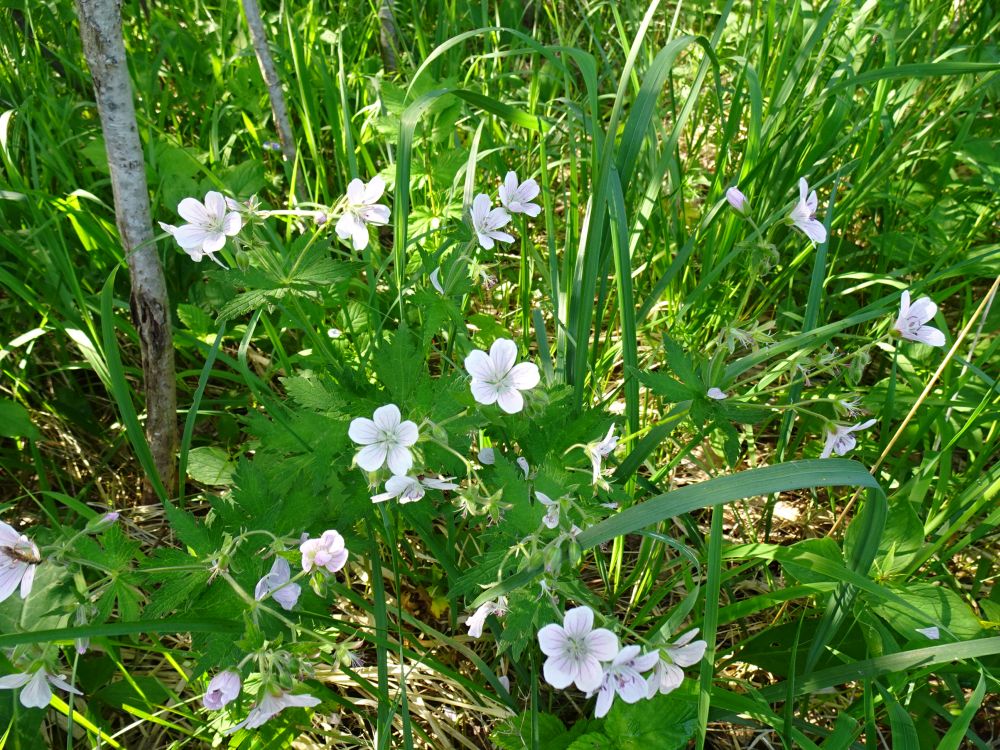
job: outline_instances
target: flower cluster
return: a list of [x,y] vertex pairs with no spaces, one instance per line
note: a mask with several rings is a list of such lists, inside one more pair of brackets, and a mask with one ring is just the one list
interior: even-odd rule
[[594,628],[594,612],[589,607],[583,606],[566,611],[562,624],[548,624],[539,630],[537,636],[540,648],[547,658],[543,665],[544,680],[559,690],[574,685],[589,697],[596,695],[595,717],[601,718],[607,714],[616,696],[631,704],[660,693],[668,693],[678,687],[683,679],[682,667],[692,666],[702,659],[707,645],[704,640],[692,641],[697,631],[690,631],[672,644],[643,653],[639,645],[620,646],[618,639],[612,631],[604,628]]

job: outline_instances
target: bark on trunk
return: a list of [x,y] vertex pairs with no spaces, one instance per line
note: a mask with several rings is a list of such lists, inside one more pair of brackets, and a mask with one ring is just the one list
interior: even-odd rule
[[284,158],[292,167],[292,179],[295,195],[298,202],[305,202],[308,198],[305,186],[300,182],[301,173],[298,167],[296,147],[281,83],[270,51],[257,0],[241,0],[251,39],[263,78],[267,87],[277,134]]
[[[177,412],[170,309],[164,276],[154,242],[142,148],[138,134],[133,97],[122,33],[121,0],[75,0],[84,52],[92,76],[110,171],[118,229],[128,262],[131,283],[130,310],[140,341],[146,403],[146,435],[160,479],[170,495],[174,492],[176,477]],[[143,488],[146,498],[155,497],[148,477]]]
[[384,67],[387,73],[398,73],[398,38],[393,10],[393,0],[381,0],[378,16],[380,23],[380,44]]

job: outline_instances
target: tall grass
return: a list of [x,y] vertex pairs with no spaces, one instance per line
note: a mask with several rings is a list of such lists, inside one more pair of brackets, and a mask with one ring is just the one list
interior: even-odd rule
[[[640,625],[658,627],[679,611],[714,644],[699,679],[698,744],[707,745],[710,722],[757,721],[789,747],[875,745],[884,730],[899,747],[926,746],[936,721],[946,746],[987,746],[973,719],[997,681],[986,660],[997,652],[996,637],[870,654],[866,638],[880,627],[864,608],[895,606],[901,617],[918,617],[909,584],[933,584],[972,606],[991,633],[1000,619],[994,564],[998,470],[997,305],[983,304],[1000,269],[997,127],[999,17],[993,3],[748,3],[684,4],[396,2],[394,10],[402,44],[398,77],[381,71],[377,6],[306,0],[264,4],[265,22],[286,89],[309,199],[332,205],[353,176],[386,175],[393,192],[394,231],[356,260],[365,280],[352,282],[352,307],[333,315],[317,304],[284,303],[219,328],[214,319],[226,291],[166,243],[160,248],[177,310],[179,387],[187,418],[184,449],[223,442],[239,450],[241,417],[263,406],[281,424],[278,376],[327,364],[322,334],[335,324],[351,334],[340,366],[364,371],[388,330],[426,312],[412,295],[455,240],[436,228],[467,210],[472,185],[492,187],[510,167],[542,183],[543,220],[489,270],[501,283],[464,299],[467,314],[486,313],[538,355],[550,380],[570,385],[578,413],[616,403],[624,415],[626,453],[617,471],[631,507],[582,536],[602,600]],[[65,456],[45,441],[101,434],[87,450],[98,475],[128,446],[143,460],[135,339],[129,325],[100,136],[69,2],[23,3],[0,12],[0,268],[4,397],[28,407],[46,436],[2,447],[5,499],[62,517],[103,500],[93,481],[67,471]],[[128,45],[156,217],[167,220],[180,198],[222,186],[240,199],[258,191],[274,207],[286,202],[291,168],[263,145],[274,139],[266,97],[235,0],[178,5],[126,2]],[[479,703],[481,724],[519,703],[501,692],[490,659],[403,609],[403,589],[442,591],[450,625],[458,626],[461,573],[475,562],[475,545],[459,546],[465,520],[406,530],[414,544],[397,551],[398,518],[370,525],[371,555],[395,573],[353,601],[372,626],[359,635],[377,653],[373,683],[358,675],[355,687],[376,698],[377,745],[435,743],[428,715],[391,671],[419,661]],[[856,463],[776,463],[816,455],[823,425],[774,409],[749,426],[734,480],[719,436],[690,422],[691,402],[668,403],[640,383],[638,371],[681,372],[677,351],[701,354],[714,383],[748,398],[769,396],[782,406],[841,392],[832,379],[803,376],[800,366],[823,368],[823,355],[864,346],[868,327],[893,316],[901,289],[934,296],[951,337],[970,329],[929,393],[920,395],[938,363],[920,349],[901,349],[866,366],[857,386],[880,421],[879,442],[859,445]],[[830,240],[816,248],[783,225],[803,176],[817,189]],[[869,533],[846,539],[834,522],[855,494],[843,485],[873,487],[845,515],[870,520]],[[849,682],[861,686],[839,706],[846,719],[824,722],[830,706],[813,694]],[[737,183],[750,200],[757,229],[726,207],[724,191]],[[794,531],[774,513],[778,494],[792,490],[804,519]],[[158,628],[142,623],[93,633],[109,639]],[[733,328],[757,332],[749,348],[727,348]],[[552,698],[531,688],[532,726]],[[152,700],[128,711],[141,724],[162,707]],[[282,237],[289,269],[297,251],[292,225]],[[425,642],[456,650],[462,658],[436,660]],[[747,676],[750,663],[774,676],[766,686]],[[909,524],[925,543],[903,553]],[[815,548],[789,550],[788,542],[816,538]],[[784,663],[767,655],[770,642],[784,647]],[[204,731],[194,713],[182,718],[194,734]],[[208,623],[159,625],[189,632]],[[796,585],[776,586],[778,566]],[[448,337],[430,345],[452,357]],[[909,427],[893,430],[918,401]],[[377,291],[386,284],[395,291],[391,305]],[[439,565],[419,562],[432,549]]]

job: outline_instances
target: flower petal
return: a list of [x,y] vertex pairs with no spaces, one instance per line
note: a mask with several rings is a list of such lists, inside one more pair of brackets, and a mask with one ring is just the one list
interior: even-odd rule
[[20,596],[23,600],[29,595],[32,589],[33,581],[37,566],[35,565],[28,565],[25,570],[20,582]]
[[510,339],[502,338],[494,341],[490,349],[489,357],[492,363],[494,372],[498,375],[506,374],[511,371],[515,363],[517,356],[517,345]]
[[607,714],[612,704],[615,692],[610,681],[608,680],[603,682],[598,692],[597,700],[595,706],[595,718],[602,718]]
[[397,443],[405,447],[409,447],[416,443],[419,437],[418,426],[412,421],[406,420],[399,423],[394,432]]
[[921,343],[936,347],[944,346],[946,342],[944,333],[938,329],[928,326],[921,326],[913,335],[913,339]]
[[385,182],[381,176],[375,175],[367,184],[364,189],[362,197],[362,202],[367,205],[375,204],[383,196],[385,189]]
[[401,414],[399,408],[394,404],[388,404],[376,409],[373,416],[374,424],[381,430],[388,432],[394,432],[401,422]]
[[206,194],[205,203],[204,201],[206,211],[213,222],[222,219],[226,212],[227,208],[226,202],[222,194],[216,191],[210,191]]
[[353,205],[362,205],[364,201],[365,185],[362,180],[355,178],[348,183],[346,190],[346,195],[349,203]]
[[239,233],[242,228],[242,218],[239,213],[234,212],[230,212],[223,218],[222,229],[223,233],[228,236],[233,236]]
[[540,629],[537,634],[540,649],[545,655],[550,656],[562,653],[565,649],[567,641],[567,634],[563,627],[554,623],[545,626]]
[[28,708],[47,708],[51,700],[52,695],[51,690],[46,679],[46,674],[44,669],[38,669],[31,678],[29,682],[25,685],[20,694],[20,701],[22,705]]
[[355,463],[366,471],[376,471],[385,463],[388,451],[387,446],[383,443],[377,443],[365,446],[355,455]]
[[10,561],[8,564],[0,566],[0,602],[6,600],[17,588],[25,573],[28,566],[18,561]]
[[6,675],[0,678],[0,689],[15,689],[24,686],[32,678],[32,674],[26,673],[16,673],[14,674]]
[[916,318],[919,322],[922,325],[930,321],[935,315],[937,311],[937,305],[928,297],[921,297],[909,308],[908,317]]
[[619,649],[619,642],[617,636],[609,630],[603,628],[599,628],[590,632],[586,637],[589,652],[601,661],[609,661],[613,660]]
[[363,445],[369,445],[376,442],[380,437],[380,432],[373,420],[367,418],[361,417],[353,420],[350,424],[348,432],[350,439],[354,442]]
[[582,691],[587,692],[597,689],[601,684],[603,677],[603,670],[599,661],[593,655],[587,655],[579,661],[575,681],[577,688]]
[[489,355],[485,352],[477,349],[473,351],[465,358],[464,365],[467,372],[475,379],[486,381],[494,379],[496,375],[492,361]]
[[543,664],[543,677],[551,686],[557,689],[564,689],[572,684],[576,675],[574,669],[575,663],[564,654],[550,656]]
[[205,205],[196,199],[188,197],[183,199],[177,206],[177,213],[187,222],[198,225],[207,226],[211,220]]
[[409,448],[397,445],[389,449],[387,461],[389,469],[395,474],[404,474],[409,471],[413,464],[413,458]]
[[[593,629],[594,615],[593,611],[587,606],[582,606],[568,610],[565,614],[563,623],[563,627],[570,638],[582,638],[588,635]],[[613,658],[615,654],[612,654],[609,659]]]
[[675,664],[679,667],[686,667],[694,665],[701,661],[705,653],[707,646],[706,640],[697,640],[689,644],[678,647],[671,647],[667,649],[668,653]]
[[497,388],[493,385],[489,384],[484,381],[474,379],[471,383],[471,391],[474,398],[478,403],[485,405],[489,405],[496,402],[499,394]]
[[509,414],[516,414],[523,410],[524,401],[519,391],[513,388],[509,388],[498,392],[496,401],[499,407],[505,412]]
[[538,367],[534,363],[524,362],[514,366],[510,371],[507,382],[515,388],[519,390],[527,390],[535,387],[540,382],[540,377]]
[[69,683],[60,675],[47,675],[48,681],[54,686],[68,693],[75,695],[83,695],[82,691],[74,687]]

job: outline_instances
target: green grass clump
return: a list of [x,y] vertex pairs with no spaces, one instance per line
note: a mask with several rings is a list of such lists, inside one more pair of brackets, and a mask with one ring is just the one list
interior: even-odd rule
[[[70,2],[10,3],[0,13],[0,456],[3,520],[38,544],[42,559],[30,597],[0,603],[2,675],[59,668],[85,695],[29,710],[14,690],[0,692],[0,745],[81,747],[290,746],[300,736],[329,747],[745,747],[759,736],[786,747],[989,748],[997,712],[1000,594],[996,579],[1000,433],[995,294],[1000,276],[997,10],[991,2],[634,4],[630,3],[266,3],[263,15],[287,98],[307,201],[292,200],[294,166],[281,160],[264,86],[238,1],[180,5],[127,2],[122,10],[154,219],[176,224],[179,201],[215,190],[260,204],[214,264],[192,262],[166,234],[158,244],[171,292],[182,430],[180,491],[142,506],[139,485],[149,469],[139,359],[100,126]],[[553,689],[537,633],[583,605],[622,643],[672,654],[689,679],[650,700],[617,700],[604,717],[579,689]],[[371,502],[389,476],[359,470],[349,425],[391,402],[418,427],[414,473],[454,478],[455,489],[416,489],[420,502]],[[472,396],[466,358],[506,338],[541,375],[513,416]],[[505,228],[515,241],[482,249],[468,219],[475,194],[494,196],[507,171],[539,182],[538,217],[515,214]],[[357,252],[335,232],[350,180],[383,177],[392,218]],[[901,292],[933,300],[941,348],[898,336]],[[299,540],[337,529],[350,554],[344,567],[300,573]],[[256,729],[223,734],[279,688],[315,696],[318,707],[288,709]],[[301,592],[292,610],[254,590],[278,558],[287,560]],[[805,177],[828,239],[814,244],[789,220]],[[201,706],[212,676],[227,668],[242,675],[242,697],[220,712]],[[689,661],[665,649],[695,627],[705,653]],[[595,477],[590,459],[610,428],[618,438]],[[467,618],[485,605],[482,637],[469,637]],[[838,444],[834,428],[875,421]],[[725,198],[734,186],[747,197],[743,212]]]

